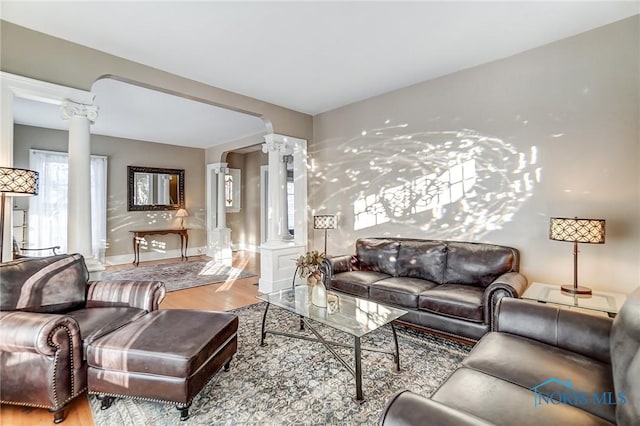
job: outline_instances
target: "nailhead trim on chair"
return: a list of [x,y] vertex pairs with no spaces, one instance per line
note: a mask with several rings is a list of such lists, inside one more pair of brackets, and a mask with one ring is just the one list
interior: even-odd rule
[[59,406],[56,407],[48,405],[37,404],[21,402],[10,401],[4,400],[0,400],[0,403],[5,404],[13,405],[26,406],[37,408],[41,408],[53,410],[56,410],[62,407],[70,401],[88,389],[85,387],[80,390],[77,394],[73,394],[68,398]]
[[[60,325],[52,330],[47,339],[47,343],[51,346],[56,348],[54,357],[54,361],[52,381],[54,398],[55,405],[48,405],[0,400],[0,403],[4,403],[13,405],[28,406],[38,408],[43,408],[53,410],[57,410],[62,407],[63,407],[71,400],[86,390],[86,387],[75,393],[75,384],[74,375],[71,373],[71,392],[69,397],[65,400],[61,402],[58,399],[58,394],[56,384],[56,379],[55,375],[59,361],[60,353],[60,346],[53,342],[52,337],[59,329],[63,329],[67,334],[71,343],[72,337],[70,330],[66,326]],[[74,370],[74,365],[73,350],[70,350],[70,369],[72,373]]]

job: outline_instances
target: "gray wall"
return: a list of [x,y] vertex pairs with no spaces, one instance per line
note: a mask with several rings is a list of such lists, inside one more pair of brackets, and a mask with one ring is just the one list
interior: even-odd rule
[[[205,216],[205,150],[96,135],[91,135],[91,154],[108,156],[107,207],[107,257],[133,254],[132,236],[128,231],[136,229],[154,229],[179,227],[179,220],[174,217],[176,211],[167,211],[131,212],[127,211],[127,165],[168,168],[185,169],[185,204],[190,216],[185,219],[185,226],[191,228],[189,232],[189,248],[206,247]],[[29,168],[29,149],[38,149],[67,152],[68,132],[20,125],[14,125],[14,163],[16,167]],[[166,242],[166,249],[179,249],[176,235],[157,235],[152,238],[160,242]],[[28,203],[19,207],[28,208]]]
[[[420,238],[437,238],[501,243],[521,249],[522,270],[532,282],[572,283],[572,244],[548,240],[549,216],[603,218],[607,220],[607,237],[605,245],[580,245],[580,282],[597,289],[628,292],[639,285],[640,240],[639,235],[640,200],[639,173],[640,19],[635,17],[517,55],[346,106],[314,117],[314,138],[309,150],[314,163],[309,191],[313,211],[339,213],[339,229],[329,232],[329,254],[352,253],[357,237],[391,235]],[[443,184],[433,177],[446,177],[447,171],[467,161],[475,165],[475,180],[468,180],[464,198],[434,208],[429,202],[431,195],[442,192]]]
[[237,168],[241,170],[242,190],[241,211],[238,213],[226,213],[227,225],[231,230],[231,239],[234,248],[253,250],[257,250],[260,244],[260,190],[260,166],[268,164],[268,155],[259,151],[254,151],[245,154],[235,153],[228,153],[226,159],[230,168]]
[[27,77],[80,89],[90,90],[93,83],[98,79],[108,75],[130,80],[220,106],[228,107],[259,116],[272,125],[274,132],[308,139],[312,136],[312,116],[217,88],[111,55],[22,27],[5,21],[0,21],[0,67],[3,71]]

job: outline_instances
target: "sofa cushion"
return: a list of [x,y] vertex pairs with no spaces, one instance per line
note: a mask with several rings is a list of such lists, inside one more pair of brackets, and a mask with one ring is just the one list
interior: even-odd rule
[[328,289],[341,291],[358,297],[369,298],[369,288],[371,284],[377,281],[391,277],[387,274],[378,272],[364,271],[351,271],[334,275],[329,283]]
[[146,311],[138,308],[120,307],[105,307],[103,308],[92,308],[76,310],[68,313],[68,315],[74,318],[78,323],[85,353],[88,345],[97,339],[124,326],[147,313]]
[[62,255],[39,258],[29,258],[0,264],[0,310],[20,310],[32,312],[51,313],[61,313],[71,309],[84,308],[88,274],[84,260],[80,254]]
[[418,309],[475,322],[483,322],[483,300],[484,288],[476,287],[460,284],[444,284],[424,291],[419,295],[418,304]]
[[[447,380],[431,397],[435,401],[471,414],[497,425],[513,426],[511,425],[528,426],[553,425],[578,426],[613,425],[613,424],[578,407],[567,404],[552,404],[534,405],[534,392],[526,388],[474,370],[462,367],[455,371]],[[522,361],[517,364],[523,366]]]
[[[571,390],[556,381],[552,381],[539,388],[540,393],[547,395],[556,395],[565,391],[576,392],[583,392],[591,398],[594,393],[601,395],[608,392],[614,393],[611,366],[600,361],[563,349],[526,338],[505,333],[492,332],[484,336],[474,348],[471,353],[463,362],[464,366],[499,378],[526,388],[531,389],[550,379],[555,379],[563,382],[570,381]],[[583,409],[615,423],[615,405],[586,403],[578,405]]]
[[447,262],[444,277],[444,283],[475,285],[485,287],[489,286],[493,281],[501,275],[507,272],[518,270],[516,250],[512,248],[487,244],[452,242],[447,242]]
[[418,296],[425,290],[435,287],[437,284],[433,282],[418,278],[398,277],[391,277],[372,283],[369,288],[369,295],[370,299],[386,304],[397,305],[408,308],[417,309],[418,305]]
[[397,263],[397,276],[404,277],[420,278],[440,284],[443,283],[446,260],[447,246],[441,241],[402,240],[399,249]]
[[366,271],[380,272],[392,276],[397,276],[396,265],[400,243],[397,241],[386,239],[369,238],[371,239],[358,239],[356,243],[356,252],[359,262],[359,270]]

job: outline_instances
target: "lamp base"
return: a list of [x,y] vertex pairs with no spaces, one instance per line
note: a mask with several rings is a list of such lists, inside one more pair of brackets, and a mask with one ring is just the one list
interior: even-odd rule
[[570,285],[562,285],[561,288],[562,293],[574,294],[585,295],[589,295],[593,294],[591,289],[586,287],[580,286],[575,287]]

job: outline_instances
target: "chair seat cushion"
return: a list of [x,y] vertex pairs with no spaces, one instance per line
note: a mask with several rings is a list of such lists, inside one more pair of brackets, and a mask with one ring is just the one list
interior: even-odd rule
[[483,322],[483,300],[484,290],[483,288],[460,284],[443,284],[427,290],[421,293],[418,300],[418,309],[474,322]]
[[[474,370],[462,367],[455,371],[447,380],[431,397],[435,401],[471,414],[497,425],[512,426],[512,425],[527,426],[553,425],[574,426],[614,425],[613,424],[578,407],[567,404],[551,403],[534,405],[534,392],[526,388]],[[530,364],[531,369],[536,366]],[[523,362],[517,365],[523,366]]]
[[66,314],[72,317],[78,322],[83,343],[84,353],[85,353],[89,344],[107,334],[112,332],[145,315],[146,311],[138,308],[122,307],[106,307],[102,308],[89,308],[76,310]]
[[87,353],[87,362],[90,366],[109,371],[131,372],[183,378],[191,376],[220,350],[224,347],[229,340],[236,337],[238,322],[237,315],[231,313],[190,310],[158,310],[150,313],[122,328],[92,343]]
[[369,288],[372,283],[385,279],[390,278],[390,275],[381,272],[365,271],[352,271],[348,272],[339,273],[333,276],[329,285],[329,289],[341,291],[358,297],[369,298]]
[[[615,395],[611,365],[573,352],[526,338],[510,334],[493,332],[484,336],[469,355],[463,362],[463,366],[500,378],[528,389],[532,389],[547,381],[553,379],[539,388],[539,392],[548,395],[557,394],[565,391],[585,393],[591,399],[594,393],[600,395],[610,392]],[[599,403],[580,404],[580,408],[615,423],[615,405]],[[569,379],[571,389],[559,382],[565,382]]]
[[386,304],[397,305],[414,309],[418,308],[418,297],[424,291],[436,287],[436,283],[419,278],[397,277],[391,277],[372,283],[369,288],[369,295],[370,299]]

